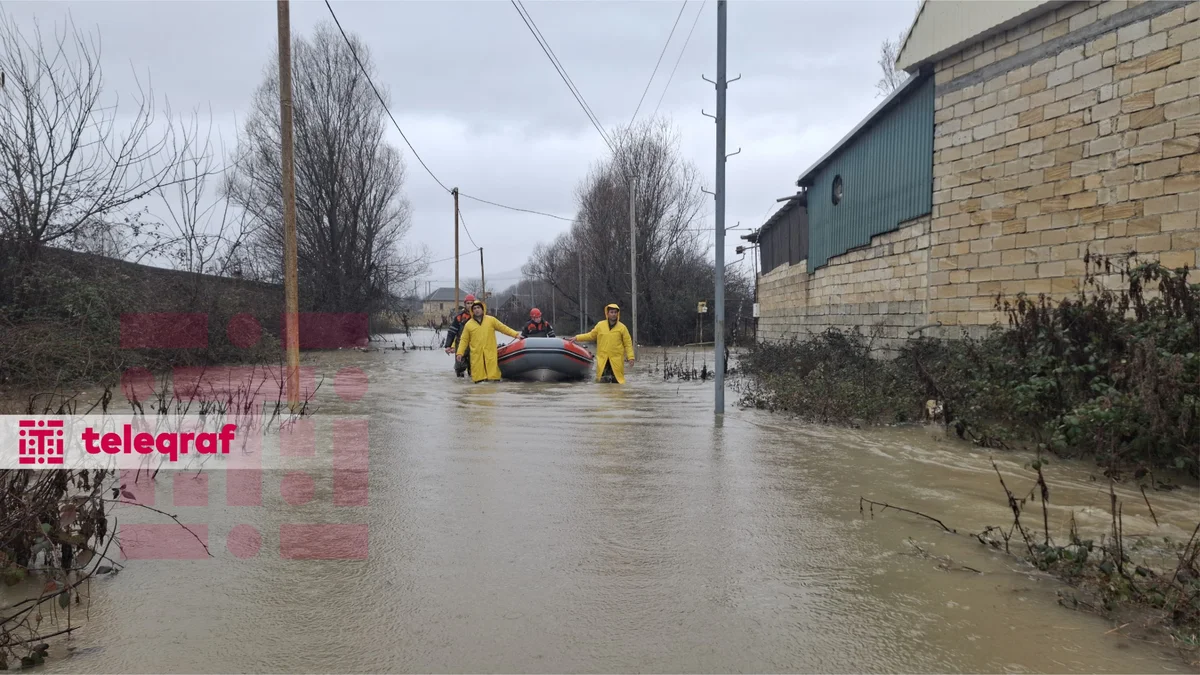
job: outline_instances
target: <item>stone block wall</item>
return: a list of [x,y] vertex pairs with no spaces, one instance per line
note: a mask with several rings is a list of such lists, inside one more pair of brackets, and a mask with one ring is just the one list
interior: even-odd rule
[[866,334],[877,330],[879,336],[874,345],[884,352],[894,349],[927,321],[926,294],[929,274],[930,220],[927,216],[904,223],[895,231],[874,237],[869,245],[830,259],[829,264],[809,275],[806,260],[794,266],[785,265],[759,277],[759,303],[758,338],[773,341],[806,336],[834,327],[841,329],[861,327]]
[[934,183],[929,278],[929,319],[949,326],[980,327],[1005,318],[993,310],[997,295],[1046,294],[1059,297],[1077,292],[1084,275],[1086,253],[1115,254],[1133,252],[1172,267],[1196,265],[1200,235],[1200,2],[1129,1],[1071,2],[941,61],[936,67]]

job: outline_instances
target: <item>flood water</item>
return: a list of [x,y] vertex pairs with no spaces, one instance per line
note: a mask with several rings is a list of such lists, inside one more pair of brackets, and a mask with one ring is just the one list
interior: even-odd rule
[[[778,414],[738,409],[730,391],[723,421],[714,423],[712,382],[665,381],[649,372],[662,350],[646,350],[625,385],[471,382],[453,377],[452,358],[439,351],[333,352],[301,356],[329,377],[346,366],[361,368],[369,377],[368,393],[358,402],[341,401],[331,386],[321,388],[317,417],[369,414],[369,505],[355,508],[334,504],[331,470],[315,474],[313,499],[297,506],[284,499],[279,472],[266,475],[262,507],[227,507],[220,471],[209,476],[209,506],[172,506],[172,481],[159,476],[155,505],[189,523],[205,523],[214,559],[128,560],[122,573],[91,582],[89,617],[74,639],[56,641],[43,670],[59,672],[1192,672],[1175,653],[1110,631],[1107,621],[1057,605],[1058,584],[964,536],[945,535],[934,523],[899,512],[860,516],[859,496],[922,511],[965,533],[1012,521],[989,455],[920,429],[856,431],[799,425]],[[281,523],[367,523],[370,549],[365,560],[294,560],[279,556]],[[1049,468],[1053,528],[1064,528],[1070,515],[1101,533],[1107,524],[1108,486],[1084,464],[1054,462]],[[1139,493],[1123,490],[1126,533],[1149,532],[1185,539],[1200,516],[1196,490],[1150,493],[1160,526],[1150,518]],[[1033,482],[1025,454],[997,453],[996,458],[1014,492],[1028,492]],[[240,559],[225,547],[231,528],[249,524],[264,535],[258,555]],[[145,510],[121,506],[121,522],[172,522]],[[981,571],[945,570],[913,546]],[[428,345],[432,334],[416,333],[416,342]]]

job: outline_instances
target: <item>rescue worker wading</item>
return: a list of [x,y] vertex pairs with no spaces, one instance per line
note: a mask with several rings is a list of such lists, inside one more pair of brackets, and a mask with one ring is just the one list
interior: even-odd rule
[[[465,325],[471,318],[470,305],[476,300],[471,293],[464,298],[465,306],[459,308],[448,331],[447,337],[444,345],[446,354],[454,354],[458,344],[458,339]],[[455,361],[455,372],[458,377],[464,377],[464,371],[469,372],[469,353],[468,359]]]
[[519,337],[522,339],[529,337],[556,337],[553,328],[549,322],[542,320],[542,314],[538,308],[533,308],[530,312],[530,320],[523,329]]
[[482,301],[475,300],[471,306],[472,317],[464,326],[457,349],[457,357],[460,362],[465,360],[464,355],[469,350],[470,356],[469,371],[474,383],[485,380],[500,381],[501,377],[497,359],[497,345],[495,333],[498,331],[510,337],[518,337],[518,332],[507,326],[494,317],[486,314],[486,307]]
[[610,377],[618,383],[624,384],[624,362],[632,364],[634,360],[634,353],[631,336],[625,325],[619,321],[620,313],[618,305],[610,304],[605,307],[606,319],[598,323],[589,333],[578,335],[566,340],[572,342],[596,342],[596,381],[601,382]]

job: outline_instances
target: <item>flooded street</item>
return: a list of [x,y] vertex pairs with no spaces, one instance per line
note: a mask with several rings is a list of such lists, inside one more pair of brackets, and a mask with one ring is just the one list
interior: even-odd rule
[[[331,385],[320,389],[318,417],[369,414],[370,473],[368,506],[338,506],[327,457],[309,502],[291,505],[281,493],[282,474],[267,473],[261,507],[226,507],[222,472],[209,475],[209,506],[172,506],[172,481],[159,478],[155,505],[189,523],[205,523],[214,559],[129,561],[122,573],[92,581],[89,617],[75,639],[56,642],[44,669],[50,672],[1090,672],[1190,672],[1174,652],[1123,637],[1101,618],[1057,606],[1056,591],[1064,587],[963,536],[947,535],[929,521],[894,511],[861,517],[859,496],[922,511],[965,533],[1012,521],[988,456],[920,429],[851,431],[802,426],[770,413],[738,410],[731,391],[723,423],[714,424],[712,383],[667,381],[648,372],[662,351],[644,350],[627,385],[471,382],[453,377],[452,358],[439,351],[335,352],[301,357],[329,379],[341,368],[360,367],[369,377],[369,390],[359,402],[340,401]],[[367,523],[370,555],[359,561],[283,559],[279,554],[280,526],[289,523]],[[1046,471],[1052,492],[1051,526],[1064,529],[1072,508],[1081,524],[1103,530],[1107,523],[1107,483],[1089,481],[1089,465],[1055,462]],[[1186,539],[1200,514],[1194,489],[1149,494],[1161,527],[1153,524],[1138,493],[1125,490],[1125,530]],[[264,534],[258,555],[240,559],[225,547],[231,528],[248,524]],[[1027,492],[1033,482],[1023,454],[996,454],[1013,492]],[[142,509],[121,507],[120,522],[172,522]],[[922,549],[981,571],[943,570],[908,541]],[[417,333],[417,344],[430,344],[432,335]]]

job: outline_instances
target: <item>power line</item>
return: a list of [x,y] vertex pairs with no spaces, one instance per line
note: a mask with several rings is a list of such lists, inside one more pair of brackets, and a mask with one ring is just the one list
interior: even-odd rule
[[[331,5],[329,0],[324,0],[325,4],[355,60],[394,126],[422,166],[440,187],[448,193],[452,191],[430,170],[406,136],[394,117],[358,55]],[[460,195],[495,206],[507,209],[535,214],[572,222],[574,220],[537,211],[510,206],[465,195],[460,192]]]
[[604,129],[598,117],[584,98],[581,91],[567,72],[565,67],[544,36],[521,0],[515,0],[532,26],[533,30],[561,72],[584,106],[586,111],[595,122],[604,137],[609,140],[611,150],[611,138]]
[[460,192],[460,196],[476,201],[495,206],[515,211],[529,213],[543,216],[569,222],[574,222],[575,218],[568,218],[538,211],[527,209],[509,206],[479,198]]
[[604,131],[598,120],[585,101],[582,94],[578,92],[573,82],[566,73],[565,69],[553,54],[553,51],[535,27],[535,23],[529,15],[527,10],[516,0],[509,0],[517,11],[556,70],[592,123],[610,149],[614,150],[612,142]]
[[468,238],[471,241],[472,245],[476,246],[478,251],[478,245],[473,239],[466,224],[465,219],[460,206],[458,214],[459,219]]
[[396,128],[414,155],[429,174],[446,192],[451,192],[427,166],[410,142],[396,121],[386,103],[370,77],[364,65],[359,58],[357,52],[342,26],[328,0],[324,0],[329,11],[351,52],[371,87]]
[[699,19],[708,0],[704,0],[702,3],[691,28],[669,77],[666,85],[655,109],[656,114],[668,90],[678,67],[686,50]]
[[425,264],[430,264],[430,265],[448,261],[453,260],[457,257],[461,258],[462,257],[473,253],[478,251],[480,249],[477,248],[472,250],[460,253],[458,256],[451,256],[442,259],[431,261]]
[[651,85],[675,31],[681,17],[686,7],[688,0],[684,0],[682,5],[658,59],[641,97],[630,122],[631,128]]

